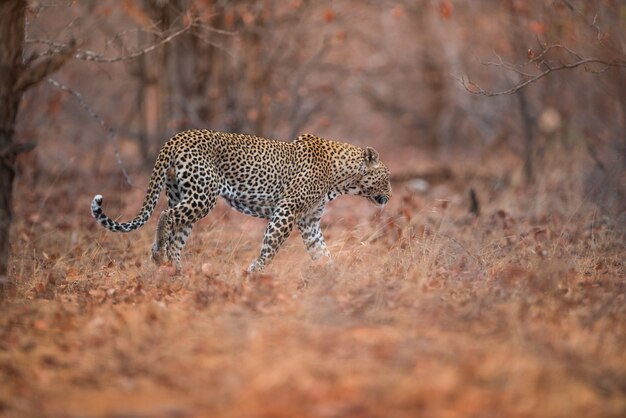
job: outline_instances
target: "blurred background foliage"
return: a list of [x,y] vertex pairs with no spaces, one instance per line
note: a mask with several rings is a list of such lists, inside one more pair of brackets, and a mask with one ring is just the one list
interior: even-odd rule
[[[538,170],[545,169],[542,157],[551,150],[582,150],[589,155],[589,193],[608,194],[600,199],[619,212],[624,210],[626,153],[626,98],[625,45],[626,4],[617,0],[568,1],[558,0],[484,0],[468,2],[445,0],[318,1],[224,0],[30,2],[27,22],[27,47],[30,53],[47,54],[75,39],[79,45],[77,57],[52,77],[67,89],[44,83],[28,93],[20,114],[18,136],[38,139],[37,164],[43,166],[68,161],[65,143],[74,142],[76,156],[97,169],[101,160],[112,160],[111,138],[117,142],[125,165],[149,167],[162,142],[179,130],[195,128],[235,131],[285,139],[309,132],[362,145],[369,144],[390,149],[413,147],[446,158],[458,155],[480,162],[506,152],[519,155],[526,181],[532,182]],[[573,67],[551,72],[519,90],[514,87],[547,69],[569,65]],[[497,93],[513,88],[514,93],[487,97],[484,93]],[[92,113],[97,113],[105,129],[100,128]],[[597,61],[572,65],[590,58]]]

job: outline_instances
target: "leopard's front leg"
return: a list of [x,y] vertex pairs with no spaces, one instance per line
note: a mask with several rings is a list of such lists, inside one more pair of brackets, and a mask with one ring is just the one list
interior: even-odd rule
[[327,247],[321,230],[320,223],[321,216],[323,212],[324,206],[323,204],[317,208],[299,219],[297,223],[300,232],[308,253],[312,260],[316,260],[322,257],[326,257],[331,258],[331,255]]
[[290,234],[295,224],[296,212],[294,205],[282,204],[275,209],[271,218],[265,231],[260,253],[259,257],[251,263],[247,270],[248,272],[261,271],[271,261],[278,251],[281,246]]

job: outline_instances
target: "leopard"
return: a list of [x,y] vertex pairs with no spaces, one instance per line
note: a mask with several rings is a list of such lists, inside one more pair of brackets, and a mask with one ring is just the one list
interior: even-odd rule
[[341,195],[363,196],[382,209],[391,199],[390,171],[373,148],[357,146],[308,134],[299,135],[294,141],[286,141],[245,134],[196,129],[180,132],[165,142],[158,154],[141,208],[135,218],[127,222],[117,222],[103,212],[103,195],[97,194],[91,202],[91,214],[100,225],[113,232],[131,232],[143,226],[152,215],[164,187],[169,202],[158,218],[155,238],[151,252],[151,259],[158,265],[168,264],[173,266],[177,275],[182,271],[181,253],[195,223],[204,217],[214,208],[219,197],[223,198],[229,206],[244,214],[268,220],[258,257],[250,263],[247,272],[261,272],[268,265],[296,226],[299,231],[308,254],[313,261],[325,256],[332,263],[332,258],[323,236],[320,223],[326,204]]

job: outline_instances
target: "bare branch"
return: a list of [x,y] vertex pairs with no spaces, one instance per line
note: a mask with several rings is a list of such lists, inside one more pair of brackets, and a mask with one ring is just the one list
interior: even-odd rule
[[14,156],[24,152],[28,152],[34,149],[38,145],[34,142],[24,143],[17,143],[9,142],[0,147],[0,159],[3,159],[10,155]]
[[[518,74],[524,78],[519,83],[506,90],[493,92],[484,89],[475,83],[463,77],[457,79],[467,91],[471,93],[490,97],[513,94],[533,83],[545,77],[554,72],[571,69],[590,64],[598,64],[602,68],[588,70],[594,73],[601,73],[611,67],[626,67],[626,60],[617,58],[610,60],[592,57],[593,58],[584,58],[579,54],[565,46],[556,44],[556,45],[543,46],[539,54],[535,55],[532,50],[529,50],[529,61],[520,67],[506,63],[499,57],[499,62],[488,62],[484,64],[503,68]],[[562,49],[576,58],[576,61],[565,63],[560,62],[557,66],[545,59],[549,52],[556,49]],[[547,67],[539,73],[533,74],[526,72],[520,69],[530,64]]]
[[[192,22],[182,28],[157,42],[147,47],[138,50],[130,54],[114,57],[105,57],[95,51],[77,49],[72,58],[87,61],[102,63],[111,63],[135,59],[147,54],[153,51],[189,31],[192,27],[197,26]],[[67,48],[66,44],[56,42],[47,40],[33,39],[27,39],[25,43],[38,44],[44,44],[49,46],[51,50],[41,55],[54,54],[61,49]]]
[[116,133],[114,129],[106,124],[102,117],[92,109],[81,94],[75,90],[53,79],[49,78],[46,80],[54,86],[76,98],[85,111],[104,129],[105,129],[113,145],[116,161],[128,185],[133,186],[133,184],[124,166],[117,146]]
[[18,91],[25,91],[30,87],[39,82],[57,70],[73,55],[76,50],[76,43],[72,40],[69,44],[52,55],[45,57],[38,62],[26,66],[19,76],[14,88]]
[[597,24],[598,15],[597,12],[591,22],[584,13],[573,5],[571,1],[567,0],[561,0],[563,4],[565,4],[570,10],[576,14],[589,26],[593,28],[596,32],[597,40],[602,40],[603,35],[603,31]]
[[534,75],[533,74],[522,71],[519,67],[512,64],[505,62],[497,53],[496,56],[498,60],[497,62],[492,62],[490,61],[481,63],[484,65],[489,66],[501,67],[519,74],[526,77],[531,77]]

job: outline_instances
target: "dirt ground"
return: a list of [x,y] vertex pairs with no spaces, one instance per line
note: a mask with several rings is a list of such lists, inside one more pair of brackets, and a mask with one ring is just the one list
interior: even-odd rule
[[[532,187],[489,166],[464,165],[460,159],[445,162],[451,178],[431,181],[427,190],[419,192],[418,172],[442,166],[413,152],[382,153],[396,175],[392,200],[382,212],[363,199],[343,197],[332,203],[323,219],[325,235],[335,261],[329,264],[310,262],[296,230],[265,273],[248,275],[243,270],[257,253],[265,222],[239,214],[221,204],[195,228],[184,254],[184,275],[172,278],[148,260],[156,220],[135,233],[124,235],[104,231],[88,214],[91,196],[102,192],[108,214],[130,219],[139,208],[148,174],[141,171],[134,176],[140,187],[124,187],[115,166],[92,179],[84,172],[63,171],[19,177],[13,238],[12,280],[0,302],[0,415],[6,417],[467,417],[623,417],[626,413],[626,291],[623,231],[583,195],[579,164],[558,161]],[[469,215],[468,187],[474,187],[480,203],[480,216]],[[499,159],[497,167],[512,166]]]

